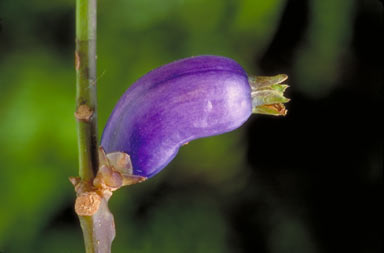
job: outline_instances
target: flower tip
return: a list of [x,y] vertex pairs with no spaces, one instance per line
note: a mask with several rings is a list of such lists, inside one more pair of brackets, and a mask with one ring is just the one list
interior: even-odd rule
[[288,111],[282,103],[278,103],[274,104],[267,104],[255,107],[253,110],[253,113],[258,114],[263,114],[275,116],[286,116],[286,115]]
[[286,84],[281,83],[288,79],[288,75],[284,74],[279,74],[274,76],[258,76],[249,78],[249,83],[251,87],[251,92],[253,108],[253,113],[261,114],[265,114],[277,116],[285,116],[288,110],[285,108],[284,103],[290,102],[290,99],[285,97],[284,94],[285,90],[290,86]]

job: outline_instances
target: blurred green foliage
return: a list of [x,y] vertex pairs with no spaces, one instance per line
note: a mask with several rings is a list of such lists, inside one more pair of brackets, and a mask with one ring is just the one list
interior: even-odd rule
[[333,86],[337,85],[341,73],[342,63],[342,57],[348,57],[348,47],[345,46],[350,44],[352,33],[352,26],[353,22],[355,5],[354,1],[315,0],[311,2],[311,21],[309,25],[309,38],[307,44],[304,45],[302,50],[297,57],[297,61],[295,68],[299,78],[298,83],[300,88],[308,94],[316,97],[323,96],[332,90]]
[[[68,209],[74,201],[74,190],[66,178],[77,175],[77,145],[74,115],[75,75],[73,67],[74,33],[74,1],[31,1],[3,0],[0,4],[0,16],[3,28],[0,40],[0,187],[0,252],[82,252],[83,244],[80,228],[73,213],[68,222]],[[98,69],[99,133],[101,133],[108,116],[117,100],[130,84],[150,70],[176,59],[201,54],[216,54],[234,58],[250,73],[259,73],[259,67],[255,64],[264,54],[275,34],[287,2],[283,0],[161,0],[115,0],[99,1],[98,40]],[[243,193],[249,172],[246,162],[244,127],[232,133],[195,141],[182,148],[174,161],[160,174],[147,182],[119,191],[111,199],[111,208],[115,216],[117,234],[112,252],[237,252],[228,246],[229,229],[226,214],[220,209],[229,202],[236,202],[237,196]],[[338,77],[338,59],[345,54],[344,47],[350,41],[355,1],[312,0],[310,4],[308,38],[302,46],[294,63],[294,71],[297,78],[297,90],[303,94],[318,97],[331,92]],[[300,222],[293,220],[282,220],[282,230],[276,230],[272,237],[281,244],[271,243],[270,252],[316,252]],[[163,190],[164,181],[170,186]]]

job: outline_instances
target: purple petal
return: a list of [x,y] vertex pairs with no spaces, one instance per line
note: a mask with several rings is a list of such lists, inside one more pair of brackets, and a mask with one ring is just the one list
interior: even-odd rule
[[221,134],[236,129],[246,121],[252,112],[252,105],[251,92],[246,73],[240,65],[229,58],[214,56],[199,56],[184,59],[165,65],[146,74],[132,85],[124,94],[115,107],[105,127],[101,141],[101,145],[107,153],[118,151],[128,153],[131,157],[133,168],[133,174],[148,177],[155,175],[175,157],[181,145],[192,140],[203,137]]

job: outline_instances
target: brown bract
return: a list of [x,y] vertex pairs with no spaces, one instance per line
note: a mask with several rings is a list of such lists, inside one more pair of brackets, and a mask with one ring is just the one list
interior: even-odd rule
[[80,216],[91,216],[95,214],[99,208],[102,199],[100,195],[95,192],[90,191],[92,192],[87,192],[83,193],[78,196],[77,197],[75,203],[75,212]]
[[81,121],[85,121],[88,122],[92,116],[93,115],[93,111],[88,105],[84,104],[83,104],[79,106],[78,107],[75,113],[76,120],[77,119]]
[[75,212],[80,216],[91,216],[96,213],[99,208],[103,195],[99,194],[96,188],[90,182],[81,180],[79,177],[70,177],[69,180],[74,185],[77,196],[75,203]]
[[75,212],[80,216],[93,216],[98,210],[102,200],[108,201],[113,192],[124,186],[143,182],[147,178],[140,176],[132,175],[132,167],[129,155],[121,152],[116,152],[106,155],[103,149],[100,146],[99,151],[99,168],[96,176],[92,182],[82,180],[78,177],[70,177],[69,180],[74,185],[77,196],[75,204]]

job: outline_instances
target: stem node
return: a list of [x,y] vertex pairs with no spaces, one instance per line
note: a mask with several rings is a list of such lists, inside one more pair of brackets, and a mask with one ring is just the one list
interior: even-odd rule
[[94,112],[88,105],[84,104],[81,104],[77,109],[75,113],[75,118],[80,121],[82,121],[89,122],[91,118],[92,117]]

